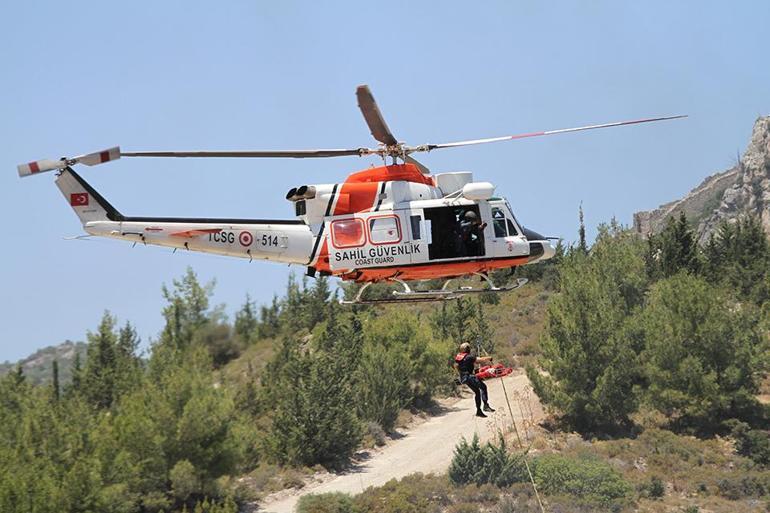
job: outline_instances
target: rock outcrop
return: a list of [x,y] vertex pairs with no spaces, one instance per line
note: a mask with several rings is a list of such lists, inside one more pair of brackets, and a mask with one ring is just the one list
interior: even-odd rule
[[634,214],[633,224],[634,230],[643,236],[660,231],[667,218],[683,212],[696,227],[700,243],[705,242],[723,220],[731,221],[746,213],[759,217],[766,232],[770,237],[770,117],[759,117],[755,122],[750,143],[740,160],[733,168],[710,176],[683,198],[666,204],[654,210]]

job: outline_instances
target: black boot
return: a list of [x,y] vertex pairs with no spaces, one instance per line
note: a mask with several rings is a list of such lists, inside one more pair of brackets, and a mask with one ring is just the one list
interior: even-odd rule
[[481,417],[485,418],[488,416],[486,415],[485,415],[481,409],[477,409],[476,414],[477,417]]
[[487,412],[495,412],[496,410],[492,408],[489,404],[485,404],[483,410]]

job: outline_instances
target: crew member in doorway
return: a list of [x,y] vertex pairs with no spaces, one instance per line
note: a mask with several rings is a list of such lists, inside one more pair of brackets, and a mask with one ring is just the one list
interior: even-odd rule
[[[492,357],[478,357],[471,354],[469,343],[465,342],[459,346],[459,352],[455,357],[455,367],[458,371],[460,375],[460,383],[468,386],[475,393],[476,416],[481,417],[486,417],[483,411],[492,412],[496,411],[488,404],[488,394],[486,385],[479,379],[475,376],[474,369],[476,362],[484,362],[491,363]],[[484,406],[482,412],[482,402]]]
[[476,213],[471,210],[466,211],[460,224],[460,230],[465,251],[462,256],[479,256],[483,254],[483,231],[487,224],[481,222]]

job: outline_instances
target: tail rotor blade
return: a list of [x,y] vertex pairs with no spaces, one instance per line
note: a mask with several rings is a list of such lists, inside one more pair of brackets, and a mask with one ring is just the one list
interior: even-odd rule
[[120,147],[114,147],[98,152],[82,155],[73,159],[76,163],[81,163],[88,166],[92,166],[118,159],[121,157]]
[[90,166],[96,165],[120,158],[121,153],[119,147],[114,147],[103,151],[86,154],[71,158],[64,157],[58,160],[45,159],[18,165],[17,170],[20,177],[28,176],[54,170],[60,170],[72,165],[80,163]]
[[31,176],[31,175],[58,169],[63,169],[67,165],[65,161],[61,160],[56,160],[45,159],[18,165],[17,170],[20,177]]

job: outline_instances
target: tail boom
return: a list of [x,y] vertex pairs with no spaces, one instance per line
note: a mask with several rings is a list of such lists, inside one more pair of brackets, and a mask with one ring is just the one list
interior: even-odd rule
[[311,254],[314,238],[309,226],[298,220],[226,219],[196,218],[134,217],[125,216],[116,209],[71,168],[65,168],[57,178],[56,184],[82,223],[85,231],[91,235],[112,238],[131,242],[252,259],[260,259],[292,264],[307,264]]
[[307,264],[312,249],[313,237],[310,227],[302,223],[275,221],[240,223],[231,223],[226,220],[218,222],[196,222],[192,220],[183,222],[167,221],[162,218],[156,220],[134,221],[129,218],[124,221],[96,221],[85,223],[83,228],[91,235],[112,238],[131,242],[216,254],[225,256],[266,260],[291,264]]

